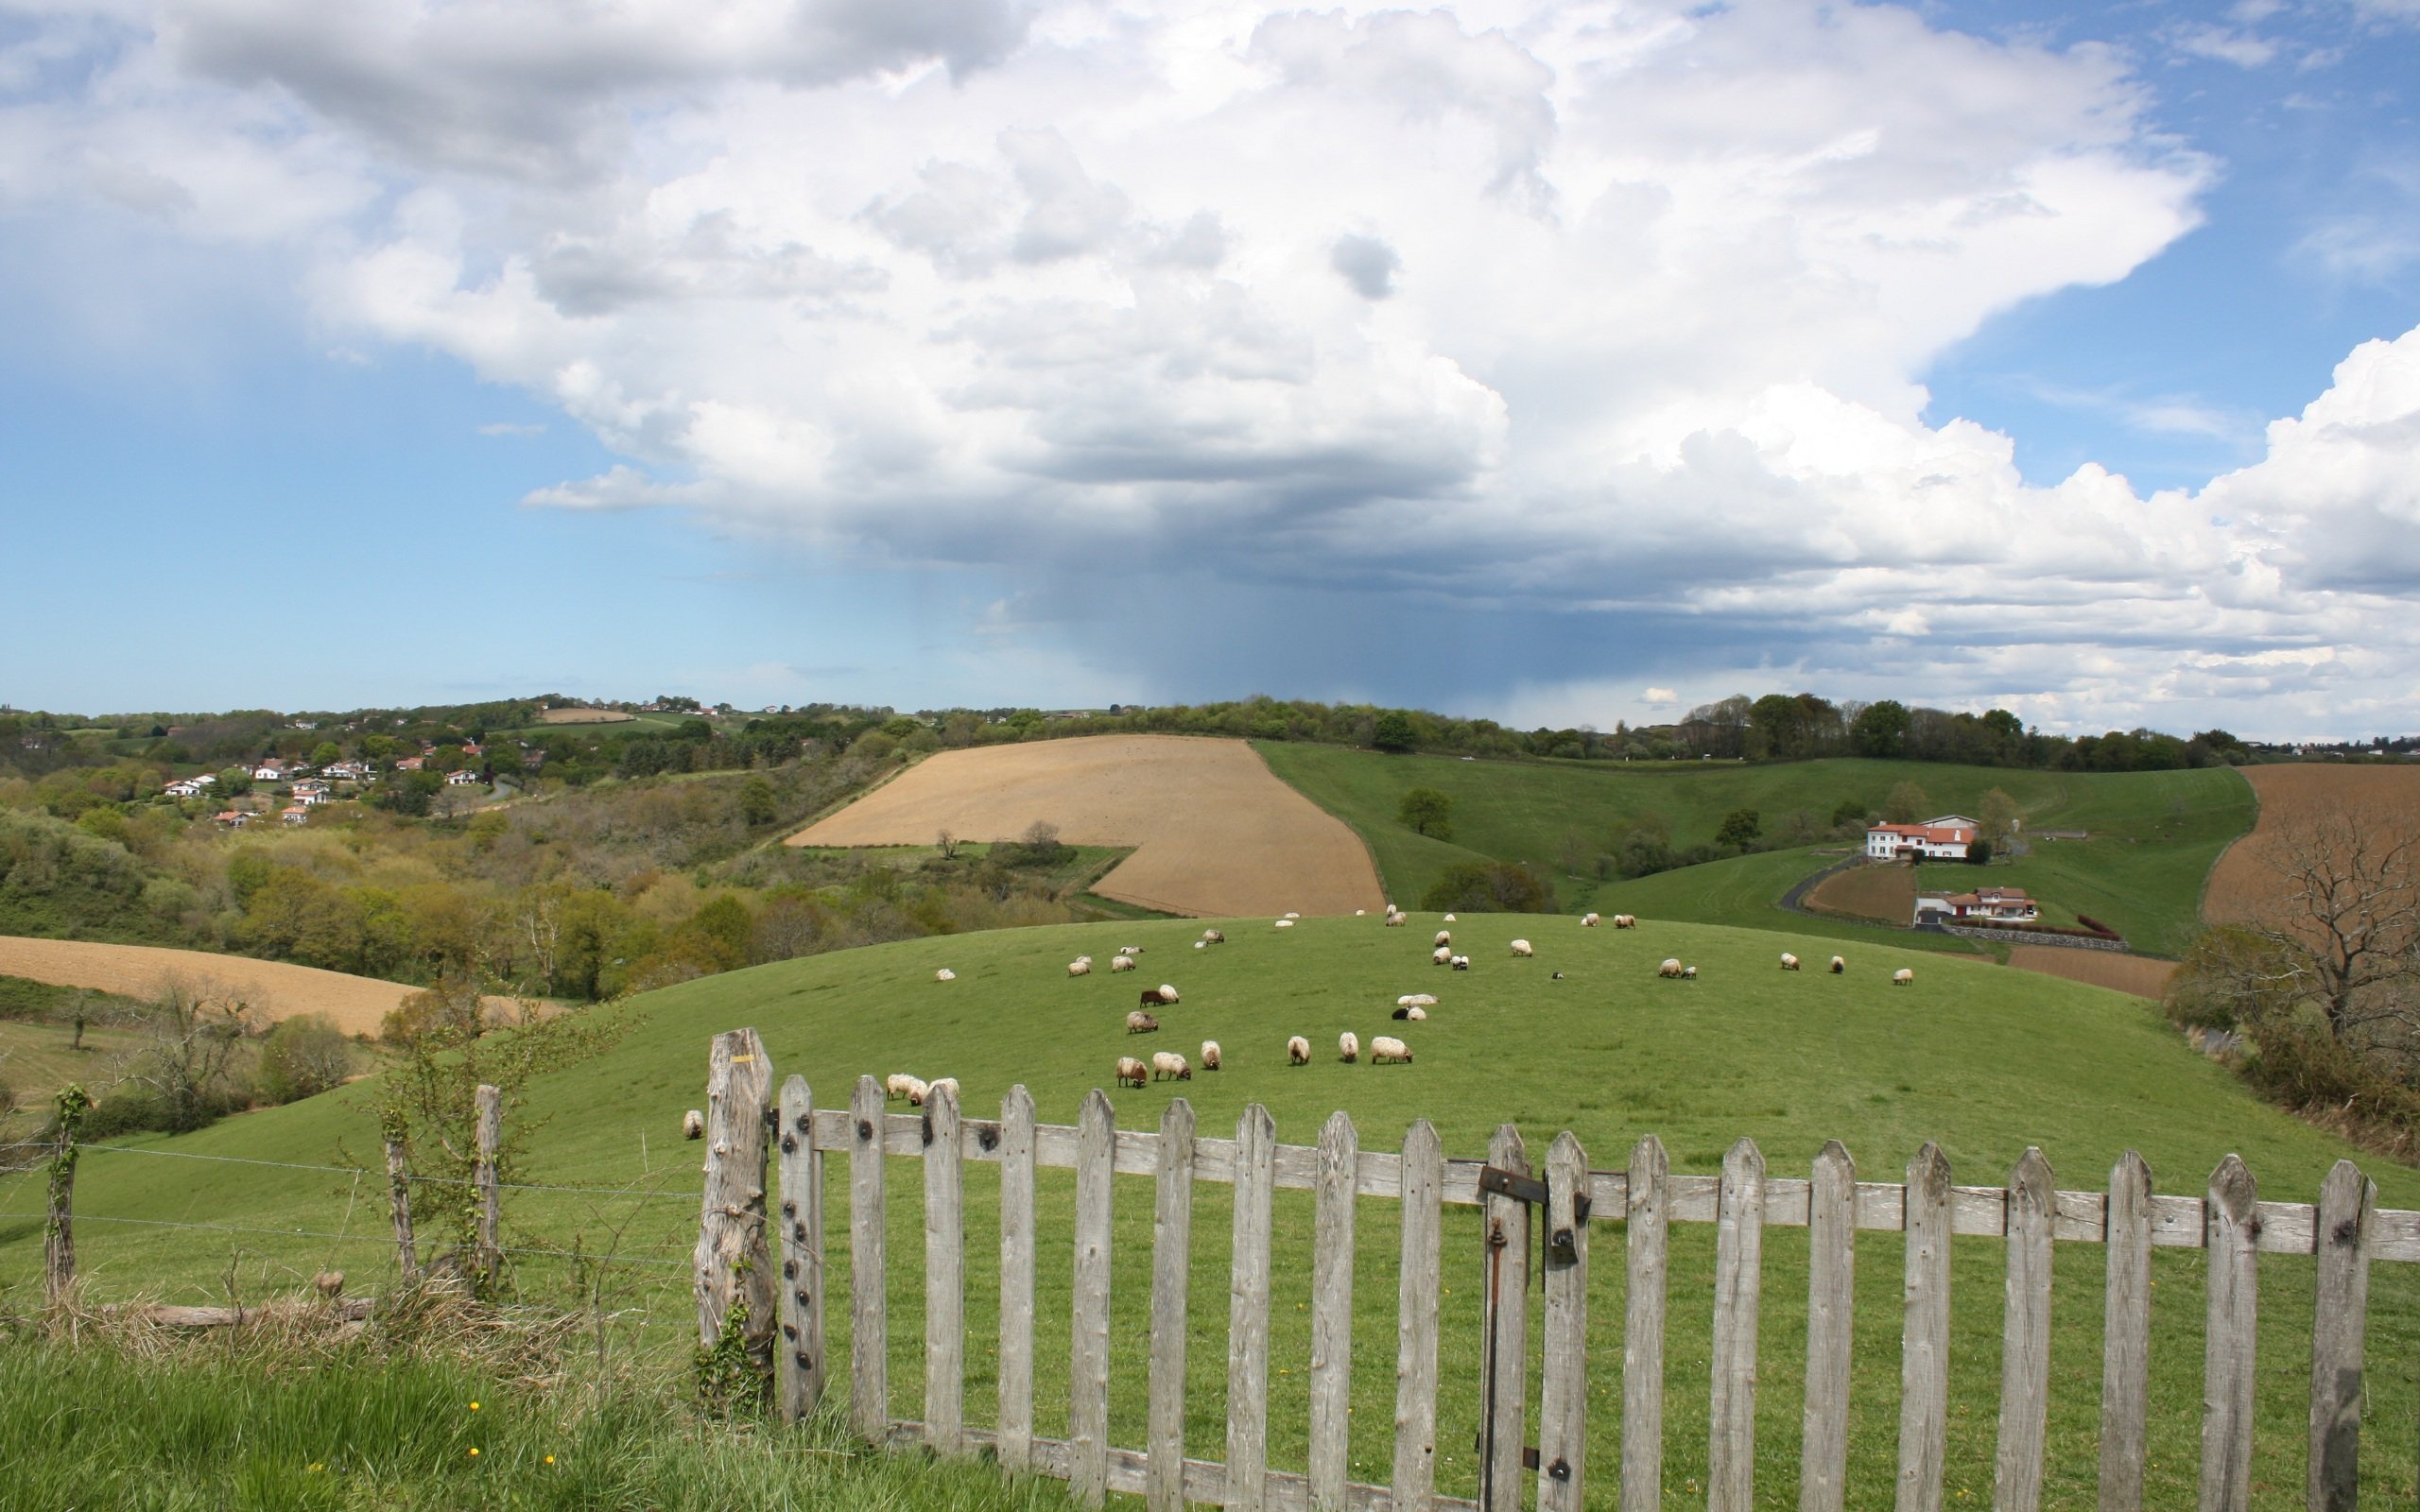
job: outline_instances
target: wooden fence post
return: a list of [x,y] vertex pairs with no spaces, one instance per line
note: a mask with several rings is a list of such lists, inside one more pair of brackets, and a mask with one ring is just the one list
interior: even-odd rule
[[1536,1504],[1540,1512],[1582,1512],[1584,1503],[1587,1391],[1586,1350],[1589,1221],[1581,1205],[1588,1200],[1589,1178],[1584,1149],[1575,1135],[1564,1129],[1552,1143],[1546,1160],[1548,1199],[1544,1295],[1544,1358],[1539,1425],[1539,1476]]
[[2350,1160],[2339,1160],[2325,1180],[2316,1215],[2317,1258],[2307,1501],[2310,1512],[2353,1512],[2358,1499],[2360,1424],[2364,1375],[2364,1338],[2376,1187]]
[[44,1228],[45,1297],[48,1305],[55,1308],[64,1303],[72,1290],[76,1269],[73,1228],[73,1185],[78,1158],[78,1132],[91,1101],[80,1086],[72,1084],[58,1095],[57,1106],[60,1125],[57,1147],[48,1173],[47,1211]]
[[1348,1115],[1340,1108],[1326,1121],[1318,1143],[1312,1293],[1308,1487],[1311,1512],[1345,1512],[1349,1463],[1350,1399],[1356,1202],[1359,1156],[1357,1131]]
[[1854,1160],[1839,1141],[1828,1141],[1815,1160],[1810,1182],[1808,1327],[1802,1448],[1800,1512],[1843,1512],[1847,1420],[1851,1388],[1857,1188]]
[[1905,1194],[1904,1320],[1897,1512],[1941,1512],[1945,1464],[1951,1227],[1949,1162],[1935,1143],[1927,1142],[1908,1165]]
[[2140,1154],[2128,1149],[2111,1170],[2105,1229],[2106,1271],[2099,1512],[2140,1512],[2148,1440],[2148,1411],[2152,1176]]
[[2244,1512],[2249,1505],[2255,1403],[2257,1280],[2256,1183],[2238,1156],[2230,1153],[2210,1177],[2204,1211],[2207,1277],[2204,1402],[2200,1485],[2200,1512]]
[[1245,1512],[1265,1512],[1267,1505],[1267,1411],[1275,1129],[1267,1108],[1254,1102],[1239,1117],[1236,1149],[1231,1265],[1226,1506]]
[[782,1421],[794,1424],[811,1414],[821,1401],[825,1379],[823,1213],[822,1154],[813,1146],[813,1095],[804,1076],[792,1075],[784,1081],[779,1097],[779,1169],[781,1277],[776,1308],[783,1336],[776,1362],[777,1402]]
[[998,1455],[1003,1468],[1014,1473],[1030,1469],[1033,1415],[1034,1329],[1033,1311],[1036,1269],[1035,1111],[1030,1093],[1020,1084],[1012,1087],[1003,1101],[1001,1142],[1001,1266],[998,1385]]
[[963,1366],[964,1333],[962,1164],[961,1122],[954,1090],[944,1086],[928,1091],[924,1108],[926,1282],[925,1439],[935,1454],[949,1457],[963,1453]]
[[1115,1113],[1107,1095],[1097,1087],[1085,1097],[1080,1117],[1077,1158],[1068,1428],[1070,1483],[1079,1501],[1091,1507],[1102,1505],[1107,1487],[1110,1369],[1109,1347]]
[[767,1243],[767,1109],[772,1091],[772,1067],[755,1030],[744,1028],[715,1036],[711,1051],[700,1233],[693,1255],[700,1345],[714,1347],[735,1309],[744,1310],[743,1335],[748,1355],[759,1370],[770,1376],[775,1318],[772,1265]]
[[1188,1101],[1181,1096],[1170,1103],[1161,1122],[1156,1177],[1149,1359],[1146,1496],[1150,1512],[1180,1512],[1184,1505],[1184,1478],[1188,1283],[1190,1271],[1196,1120]]
[[1627,1227],[1628,1288],[1625,1324],[1620,1512],[1658,1512],[1661,1505],[1662,1422],[1668,1214],[1668,1159],[1660,1140],[1651,1133],[1634,1146],[1628,1167]]
[[2029,1145],[2012,1172],[2007,1188],[2005,1289],[2001,1396],[1994,1499],[1995,1512],[2037,1512],[2042,1492],[2048,1390],[2055,1181],[2050,1168],[2039,1149]]
[[473,1268],[481,1294],[489,1293],[497,1282],[501,1266],[499,1159],[502,1110],[500,1088],[481,1083],[475,1092],[476,1122],[474,1170],[474,1193],[478,1205]]
[[852,1412],[857,1434],[871,1443],[881,1444],[888,1435],[889,1414],[886,1277],[887,1245],[884,1161],[885,1091],[871,1074],[860,1076],[851,1106]]
[[[1532,1244],[1530,1205],[1510,1194],[1490,1193],[1483,1197],[1480,1284],[1483,1298],[1479,1512],[1519,1512],[1524,1465],[1528,1332],[1527,1282]],[[1490,1141],[1489,1164],[1523,1177],[1530,1174],[1523,1141],[1513,1125],[1501,1125]]]
[[419,1272],[409,1194],[410,1179],[405,1145],[397,1139],[389,1138],[383,1142],[389,1194],[390,1221],[395,1240],[401,1281],[407,1287],[418,1281]]
[[1752,1512],[1754,1462],[1755,1386],[1761,1274],[1761,1241],[1766,1181],[1764,1159],[1753,1141],[1743,1138],[1726,1153],[1719,1196],[1715,1305],[1712,1331],[1708,1504],[1711,1512]]
[[1439,1137],[1428,1120],[1420,1120],[1408,1130],[1400,1157],[1401,1226],[1398,1376],[1391,1504],[1395,1512],[1433,1512],[1436,1447],[1443,1160]]

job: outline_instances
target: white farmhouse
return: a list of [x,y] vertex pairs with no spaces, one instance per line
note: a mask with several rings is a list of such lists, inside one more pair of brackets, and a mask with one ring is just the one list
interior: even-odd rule
[[1978,820],[1963,816],[1948,815],[1915,824],[1882,823],[1870,827],[1866,835],[1866,857],[1878,860],[1925,858],[1964,860],[1979,828]]

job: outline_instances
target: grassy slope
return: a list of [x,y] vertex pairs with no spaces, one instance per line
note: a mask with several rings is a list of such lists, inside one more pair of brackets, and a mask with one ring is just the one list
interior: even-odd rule
[[[2097,1186],[2122,1147],[2141,1148],[2165,1192],[2192,1193],[2223,1152],[2240,1151],[2272,1198],[2308,1200],[2342,1146],[2249,1097],[2221,1068],[2187,1053],[2144,1004],[2053,979],[1868,947],[1848,977],[1777,972],[1772,959],[1793,937],[1651,920],[1638,932],[1582,931],[1573,919],[1489,918],[1454,926],[1477,969],[1449,974],[1425,963],[1430,924],[1387,931],[1373,919],[1236,923],[1224,948],[1186,950],[1196,922],[1112,923],[907,942],[702,980],[650,996],[614,1052],[546,1080],[518,1123],[544,1122],[529,1179],[658,1187],[662,1201],[523,1193],[510,1211],[516,1243],[561,1246],[638,1213],[619,1241],[668,1355],[687,1327],[682,1258],[695,1225],[693,1147],[670,1145],[681,1109],[699,1104],[708,1035],[744,1022],[761,1029],[779,1071],[804,1073],[830,1103],[861,1073],[957,1074],[978,1114],[1022,1080],[1049,1122],[1068,1122],[1120,1052],[1224,1042],[1230,1069],[1185,1085],[1206,1133],[1224,1132],[1249,1100],[1270,1106],[1285,1142],[1307,1144],[1332,1108],[1351,1109],[1370,1149],[1392,1148],[1412,1117],[1432,1118],[1454,1157],[1476,1155],[1497,1122],[1519,1122],[1536,1153],[1567,1125],[1605,1167],[1647,1131],[1663,1135],[1680,1170],[1712,1172],[1733,1138],[1756,1137],[1779,1176],[1799,1173],[1825,1137],[1844,1140],[1870,1179],[1892,1180],[1924,1138],[1941,1141],[1963,1182],[1995,1182],[2029,1142],[2041,1144],[2067,1187]],[[340,1175],[95,1154],[79,1180],[81,1213],[374,1236],[361,1242],[82,1225],[78,1244],[101,1292],[208,1296],[231,1264],[249,1296],[333,1261],[377,1285],[375,1188]],[[2061,1246],[2050,1505],[2091,1504],[2100,1250]],[[2152,1503],[2189,1503],[2199,1413],[2199,1254],[2161,1250]],[[1959,1242],[1950,1485],[1988,1496],[1997,1371],[1999,1246]],[[1888,1502],[1896,1409],[1897,1242],[1861,1238],[1852,1502]],[[1759,1477],[1767,1495],[1792,1501],[1804,1311],[1804,1236],[1768,1233]],[[2263,1265],[2262,1476],[2282,1494],[2298,1486],[2310,1266],[2276,1256]],[[1381,1476],[1393,1379],[1392,1211],[1372,1201],[1360,1220],[1354,1456]],[[1677,1230],[1667,1431],[1670,1486],[1702,1475],[1710,1229]],[[181,1151],[314,1163],[372,1144],[367,1086],[175,1141]],[[1275,1463],[1299,1466],[1306,1401],[1308,1201],[1280,1194],[1271,1435]],[[1223,1411],[1225,1188],[1198,1191],[1189,1435],[1216,1445]],[[1114,1361],[1115,1441],[1140,1443],[1150,1188],[1119,1182]],[[1467,1493],[1467,1387],[1476,1371],[1476,1219],[1455,1209],[1446,1234],[1444,1484]],[[2420,1275],[2384,1264],[2373,1276],[2373,1420],[2407,1422],[2420,1406]],[[914,1166],[890,1161],[894,1411],[914,1416],[921,1399],[921,1225]],[[989,1418],[996,1232],[991,1168],[968,1177],[969,1418]],[[1142,978],[1184,988],[1162,1036],[1131,1041],[1118,1029],[1135,976],[1064,977],[1063,961],[1131,941],[1148,946]],[[1041,1431],[1063,1418],[1067,1266],[1045,1263],[1039,1299]],[[1620,1230],[1604,1227],[1593,1285],[1592,1357],[1620,1358]],[[1414,1067],[1339,1066],[1329,1047],[1346,1026],[1365,1036],[1410,1026]],[[26,1289],[40,1273],[40,1223],[0,1217],[0,1282]],[[1065,1254],[1070,1180],[1044,1175],[1044,1244]],[[1118,1092],[1121,1127],[1153,1127],[1172,1088]],[[1609,1371],[1592,1430],[1599,1467],[1613,1464],[1618,1391]],[[846,1176],[827,1177],[836,1288],[846,1269]],[[1392,1026],[1387,1007],[1409,989],[1444,999],[1430,1024]],[[2377,1170],[2387,1206],[2420,1206],[2420,1173]],[[1697,983],[1656,982],[1651,963],[1671,954],[1702,965]],[[0,1180],[0,1214],[34,1211],[32,1182]],[[1313,1066],[1286,1067],[1280,1046],[1295,1031],[1321,1047]],[[1504,948],[1516,930],[1539,943],[1539,958],[1516,963]],[[543,1298],[559,1278],[533,1261],[525,1282]],[[845,1380],[846,1324],[836,1315],[833,1369]],[[1902,961],[1917,965],[1914,988],[1886,985]]]
[[[1850,760],[1770,765],[1702,764],[1630,768],[1603,764],[1467,762],[1446,757],[1395,756],[1305,744],[1257,743],[1273,770],[1363,834],[1396,902],[1409,906],[1453,862],[1481,857],[1552,865],[1570,833],[1601,848],[1614,827],[1654,813],[1667,819],[1676,845],[1709,841],[1726,813],[1755,808],[1771,830],[1782,816],[1803,810],[1823,824],[1844,799],[1877,810],[1897,782],[1915,782],[1937,812],[1976,812],[1985,792],[1998,786],[2018,801],[2028,828],[2089,829],[2089,842],[2045,842],[2020,862],[1977,874],[1997,884],[2022,885],[2112,924],[2147,953],[2181,951],[2195,923],[2202,883],[2224,845],[2249,829],[2256,810],[2249,785],[2231,769],[2131,774],[2080,774]],[[1651,912],[1663,902],[1698,920],[1771,925],[1771,901],[1826,858],[1793,850],[1748,857],[1634,884],[1557,875],[1564,908]],[[1453,799],[1454,844],[1413,835],[1395,820],[1401,795],[1413,786],[1433,786]],[[1687,877],[1733,867],[1749,868],[1750,881]]]

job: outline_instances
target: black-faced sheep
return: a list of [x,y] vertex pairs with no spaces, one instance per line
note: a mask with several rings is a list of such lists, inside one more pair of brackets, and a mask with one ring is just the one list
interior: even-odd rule
[[1614,927],[1617,929],[1633,929],[1637,927],[1637,920],[1634,916],[1624,914],[1616,914],[1614,918]]
[[1131,956],[1121,954],[1114,955],[1109,967],[1113,973],[1135,971],[1138,963]]
[[1581,921],[1582,927],[1598,927],[1600,922],[1600,915],[1596,912],[1589,912],[1583,916]]
[[1221,930],[1211,929],[1204,932],[1201,937],[1204,942],[1215,944],[1225,942],[1226,937]]
[[1694,965],[1685,966],[1681,973],[1684,979],[1693,980],[1697,977],[1698,970]]
[[1470,957],[1463,954],[1451,955],[1448,963],[1452,970],[1466,971],[1471,969]]
[[1432,953],[1432,964],[1439,966],[1450,966],[1453,954],[1449,946],[1439,944]]
[[1206,1040],[1201,1043],[1201,1069],[1207,1072],[1214,1072],[1221,1069],[1221,1050],[1217,1040]]
[[705,1121],[703,1111],[691,1109],[684,1114],[683,1121],[683,1129],[684,1140],[698,1140],[702,1138],[705,1131]]
[[953,1102],[959,1101],[960,1093],[959,1083],[956,1077],[949,1076],[935,1079],[927,1084],[922,1102],[927,1105],[931,1103],[936,1093],[946,1089]]
[[1306,1038],[1300,1036],[1291,1036],[1287,1042],[1287,1051],[1289,1064],[1298,1066],[1308,1064],[1310,1057],[1310,1046]]
[[1151,1058],[1152,1079],[1157,1080],[1163,1077],[1175,1080],[1191,1080],[1191,1071],[1186,1058],[1177,1052],[1155,1052]]
[[1087,959],[1079,959],[1068,964],[1067,974],[1071,977],[1089,975],[1092,971],[1092,963]]
[[1845,970],[1845,962],[1842,956],[1836,954],[1830,958],[1829,971],[1831,974],[1843,974]]
[[1894,971],[1893,977],[1893,986],[1905,986],[1911,985],[1913,981],[1913,973],[1911,969],[1902,968]]
[[1531,957],[1534,953],[1531,944],[1527,939],[1517,938],[1511,942],[1510,947],[1512,954],[1517,957]]
[[1438,946],[1445,946],[1451,943],[1451,932],[1441,929],[1433,937],[1432,944]]
[[1148,1082],[1150,1068],[1141,1059],[1131,1057],[1121,1057],[1116,1060],[1115,1069],[1117,1084],[1121,1087],[1142,1087]]
[[1129,1013],[1126,1020],[1126,1029],[1129,1034],[1155,1032],[1161,1027],[1157,1019],[1150,1013],[1137,1010]]
[[1412,1053],[1401,1040],[1386,1036],[1373,1037],[1370,1047],[1370,1063],[1374,1065],[1393,1061],[1409,1064],[1412,1062]]
[[1667,958],[1659,966],[1657,973],[1659,977],[1676,979],[1682,977],[1684,970],[1682,963],[1676,958]]
[[1353,1062],[1357,1060],[1359,1054],[1359,1042],[1357,1035],[1348,1031],[1340,1035],[1339,1045],[1340,1059],[1346,1062]]
[[1801,963],[1799,959],[1794,954],[1785,952],[1780,954],[1780,970],[1795,972],[1801,969]]
[[921,1103],[926,1084],[910,1074],[890,1074],[886,1080],[886,1098],[904,1098],[912,1103]]

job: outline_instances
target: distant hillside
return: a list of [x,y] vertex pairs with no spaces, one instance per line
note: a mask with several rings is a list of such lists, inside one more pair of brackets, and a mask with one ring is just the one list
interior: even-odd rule
[[[1363,835],[1396,902],[1410,907],[1450,865],[1473,859],[1511,860],[1547,868],[1564,912],[1618,909],[1714,922],[1786,927],[1771,906],[1793,883],[1841,856],[1798,847],[1628,880],[1598,874],[1594,859],[1614,850],[1617,830],[1660,819],[1677,847],[1711,842],[1725,815],[1741,808],[1756,810],[1765,834],[1785,833],[1794,820],[1822,834],[1843,804],[1876,812],[1898,783],[1915,782],[1935,812],[1975,812],[1989,790],[2004,790],[2019,804],[2027,830],[2084,830],[2090,840],[2035,842],[2030,855],[1988,868],[1992,883],[2023,886],[2118,928],[2140,952],[2179,953],[2196,927],[2202,885],[2219,853],[2251,827],[2256,810],[2250,785],[2230,767],[2121,774],[2071,773],[1847,759],[1779,764],[1597,764],[1473,761],[1270,742],[1258,745],[1273,770]],[[1433,787],[1453,800],[1451,844],[1415,834],[1396,819],[1404,791]],[[1834,851],[1862,844],[1851,837],[1830,843]]]

